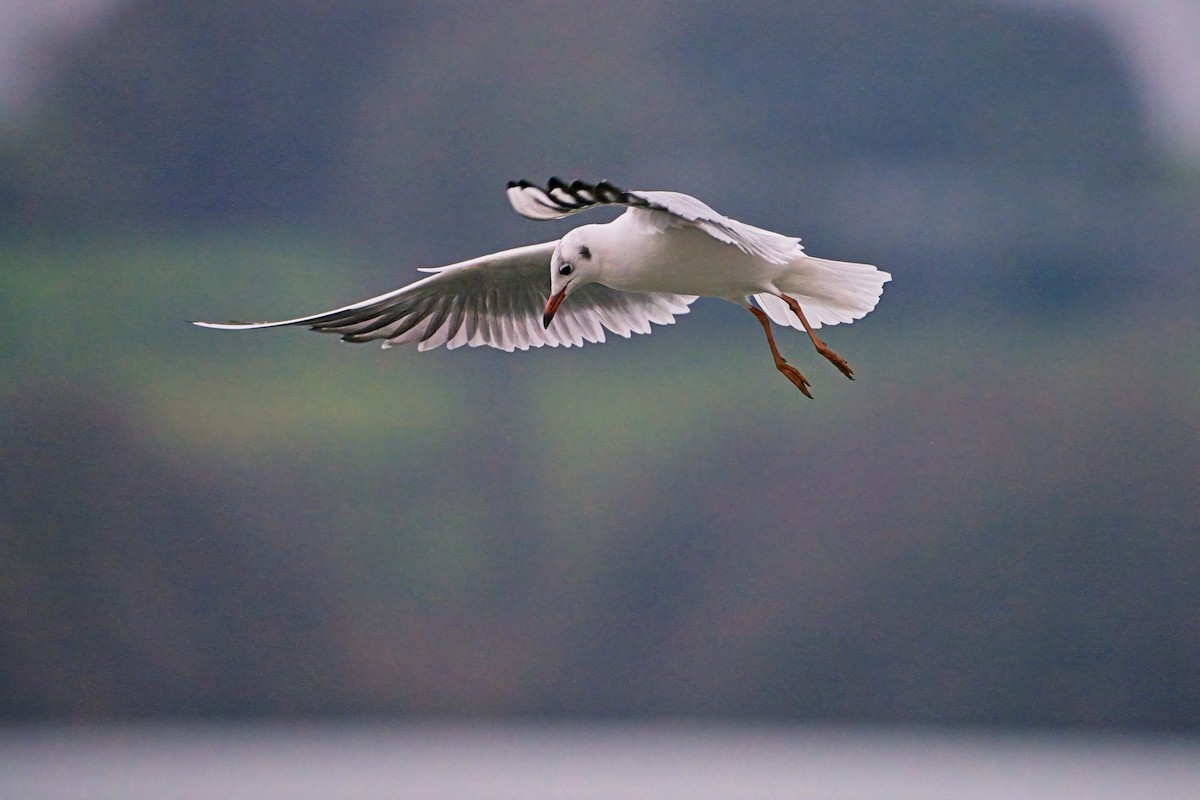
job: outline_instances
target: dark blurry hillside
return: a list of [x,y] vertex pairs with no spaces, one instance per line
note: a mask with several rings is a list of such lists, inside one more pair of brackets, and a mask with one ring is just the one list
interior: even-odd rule
[[[1200,510],[1193,485],[1200,470],[1199,190],[1187,176],[1167,174],[1145,133],[1137,99],[1108,42],[1080,20],[957,0],[755,3],[730,12],[721,4],[132,1],[62,53],[29,121],[0,155],[0,312],[10,333],[0,343],[0,715],[31,717],[140,714],[365,713],[707,715],[1195,729],[1200,723]],[[557,235],[562,228],[517,218],[502,196],[506,179],[556,174],[688,191],[741,220],[801,235],[812,254],[877,263],[895,275],[873,315],[827,334],[860,374],[846,383],[790,334],[783,349],[812,373],[817,400],[805,401],[772,371],[757,326],[735,307],[703,302],[671,329],[582,351],[386,353],[297,332],[231,337],[183,325],[184,318],[291,316],[394,288],[421,267]]]
[[336,180],[333,170],[347,139],[346,120],[352,116],[364,83],[370,80],[377,52],[415,18],[405,4],[383,0],[354,0],[344,3],[216,0],[212,2],[130,2],[62,57],[56,74],[46,81],[39,129],[34,131],[22,169],[32,222],[46,216],[80,224],[202,224],[296,223],[317,218],[328,209],[327,187]]
[[0,437],[0,481],[5,497],[0,519],[0,553],[3,559],[0,709],[5,715],[42,716],[49,714],[143,714],[164,711],[239,714],[309,707],[324,677],[297,680],[297,674],[322,675],[336,655],[336,643],[319,590],[320,579],[293,545],[282,549],[271,541],[269,527],[248,524],[256,512],[231,493],[182,465],[166,463],[129,428],[130,420],[105,397],[56,396],[37,383],[6,402],[6,423]]
[[850,159],[899,162],[948,161],[970,171],[998,167],[1016,172],[1040,171],[1091,178],[1131,178],[1144,172],[1149,155],[1136,99],[1109,46],[1096,31],[1075,22],[976,3],[949,3],[938,0],[854,0],[845,4],[793,3],[786,14],[769,4],[755,4],[732,16],[714,9],[698,19],[673,42],[688,59],[707,96],[744,112],[720,147],[733,150],[744,140],[774,143],[770,157],[776,164],[817,164]]
[[1140,292],[1125,269],[1181,211],[1142,197],[1154,160],[1129,82],[1099,32],[1074,20],[976,2],[942,0],[764,3],[730,13],[721,3],[412,4],[356,0],[346,3],[132,2],[63,58],[57,74],[47,80],[39,122],[13,160],[16,177],[0,194],[15,225],[292,226],[342,233],[404,264],[437,264],[555,234],[511,215],[501,193],[507,179],[562,174],[694,192],[724,212],[772,228],[804,232],[809,249],[915,267],[895,302],[962,306],[979,302],[1006,310],[1060,311]]
[[[1123,183],[1145,173],[1150,157],[1136,102],[1106,43],[1092,30],[1057,18],[946,0],[763,3],[730,14],[722,4],[689,3],[576,5],[549,13],[544,2],[421,5],[365,0],[346,2],[132,2],[62,60],[57,75],[47,82],[43,118],[25,161],[26,193],[40,215],[70,209],[74,219],[174,224],[340,221],[392,242],[426,248],[459,234],[457,219],[493,227],[505,179],[559,172],[689,189],[770,224],[836,224],[808,208],[833,167],[846,162],[947,165],[976,180],[991,173]],[[770,182],[772,191],[756,193],[750,187]]]

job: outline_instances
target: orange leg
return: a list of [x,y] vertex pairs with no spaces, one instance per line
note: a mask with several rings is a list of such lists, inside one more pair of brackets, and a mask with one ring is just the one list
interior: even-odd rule
[[793,298],[785,294],[779,295],[788,305],[801,322],[818,353],[828,360],[850,380],[854,379],[853,371],[845,360],[832,350],[828,345],[815,335],[798,302]]
[[799,370],[787,363],[780,353],[778,349],[772,333],[770,320],[765,313],[756,307],[749,307],[750,312],[759,320],[766,334],[776,368],[796,386],[806,397],[813,398],[809,389],[809,382]]

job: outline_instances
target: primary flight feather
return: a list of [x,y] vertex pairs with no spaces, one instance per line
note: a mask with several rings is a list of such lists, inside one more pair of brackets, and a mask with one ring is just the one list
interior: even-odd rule
[[535,220],[556,219],[600,205],[625,205],[626,212],[610,223],[585,225],[572,230],[560,240],[520,247],[425,271],[431,275],[392,292],[320,314],[273,322],[194,323],[203,327],[236,330],[302,325],[355,342],[382,339],[384,348],[415,343],[419,350],[485,345],[505,350],[605,341],[605,330],[624,336],[651,332],[651,324],[672,324],[700,295],[726,299],[751,311],[762,325],[777,369],[810,398],[809,381],[780,355],[769,322],[804,329],[818,351],[849,378],[854,378],[849,365],[812,332],[818,327],[857,320],[874,308],[890,275],[869,265],[820,259],[805,255],[799,239],[734,221],[687,194],[661,191],[624,191],[608,183],[565,182],[553,177],[544,188],[525,181],[510,182],[507,195],[516,212]]

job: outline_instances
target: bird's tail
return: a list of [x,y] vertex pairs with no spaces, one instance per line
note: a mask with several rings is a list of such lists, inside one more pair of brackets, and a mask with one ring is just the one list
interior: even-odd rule
[[[861,318],[875,308],[882,293],[884,284],[891,279],[891,275],[871,265],[830,260],[805,256],[796,261],[788,275],[776,282],[781,291],[796,299],[812,327],[851,322]],[[753,296],[755,301],[772,320],[778,324],[802,329],[802,325],[782,299],[771,294],[763,293]]]

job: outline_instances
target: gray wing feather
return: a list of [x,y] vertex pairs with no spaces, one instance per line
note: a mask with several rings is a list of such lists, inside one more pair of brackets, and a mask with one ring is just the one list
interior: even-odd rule
[[625,191],[605,181],[592,185],[579,180],[567,183],[558,178],[550,178],[545,189],[525,180],[509,182],[507,192],[510,202],[517,212],[531,219],[542,220],[558,219],[596,206],[615,205],[628,207],[651,232],[659,232],[672,225],[686,224],[695,226],[716,239],[772,263],[787,263],[803,253],[799,238],[787,236],[752,226],[722,215],[694,197],[683,193],[663,191]]

